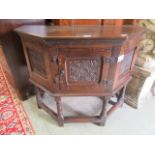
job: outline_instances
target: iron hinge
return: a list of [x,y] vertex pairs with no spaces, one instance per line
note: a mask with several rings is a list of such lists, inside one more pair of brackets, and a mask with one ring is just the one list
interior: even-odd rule
[[110,64],[117,63],[118,58],[116,57],[113,57],[109,58],[103,58],[103,62],[106,63]]
[[57,55],[54,55],[51,60],[52,62],[53,63],[57,65],[58,65],[59,62],[58,57]]

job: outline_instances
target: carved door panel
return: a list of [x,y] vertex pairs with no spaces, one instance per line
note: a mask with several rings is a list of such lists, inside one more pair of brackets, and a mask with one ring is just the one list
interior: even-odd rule
[[91,47],[90,44],[87,48],[87,46],[76,46],[70,47],[72,46],[64,47],[60,47],[58,48],[59,56],[59,65],[60,85],[60,89],[63,90],[77,90],[77,91],[81,89],[90,90],[94,85],[95,89],[100,89],[104,87],[104,86],[103,82],[107,75],[107,67],[104,63],[104,58],[106,57],[110,57],[111,53],[111,47]]

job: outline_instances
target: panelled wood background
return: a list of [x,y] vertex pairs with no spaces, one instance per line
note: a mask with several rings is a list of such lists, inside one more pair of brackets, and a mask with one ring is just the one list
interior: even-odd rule
[[114,25],[118,26],[125,25],[135,25],[141,20],[139,19],[56,19],[52,20],[53,24],[56,25]]

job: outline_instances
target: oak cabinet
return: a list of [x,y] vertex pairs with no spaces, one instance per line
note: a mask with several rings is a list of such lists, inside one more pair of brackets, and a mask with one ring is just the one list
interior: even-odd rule
[[[120,106],[123,102],[126,85],[127,85],[131,78],[131,73],[139,47],[139,42],[144,31],[143,28],[136,26],[124,26],[120,27],[112,26],[49,26],[51,27],[43,26],[24,26],[15,30],[20,36],[22,40],[25,55],[28,66],[30,76],[30,80],[36,87],[38,105],[44,109],[57,119],[58,119],[59,125],[63,125],[64,121],[68,122],[73,121],[86,121],[97,122],[101,124],[104,124],[107,117],[116,107]],[[62,110],[60,99],[63,96],[90,96],[88,95],[103,97],[103,108],[100,116],[88,118],[63,118]],[[43,91],[50,93],[56,99],[58,114],[56,114],[50,109],[43,104],[41,100]],[[106,106],[110,101],[110,97],[115,95],[117,98],[117,102],[110,110],[106,111]]]

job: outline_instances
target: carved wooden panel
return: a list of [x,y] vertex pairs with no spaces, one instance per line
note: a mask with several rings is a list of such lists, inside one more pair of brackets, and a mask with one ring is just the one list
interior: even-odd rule
[[28,49],[28,55],[32,71],[44,76],[46,76],[45,63],[44,61],[43,54],[39,52],[35,52],[34,50],[30,49]]
[[68,63],[68,75],[69,73],[68,77],[70,82],[97,82],[99,81],[101,65],[101,60],[98,56],[98,58],[83,58],[69,59],[67,65]]
[[134,50],[128,53],[124,56],[124,59],[120,67],[120,74],[124,73],[125,72],[129,71],[132,63],[134,52]]

